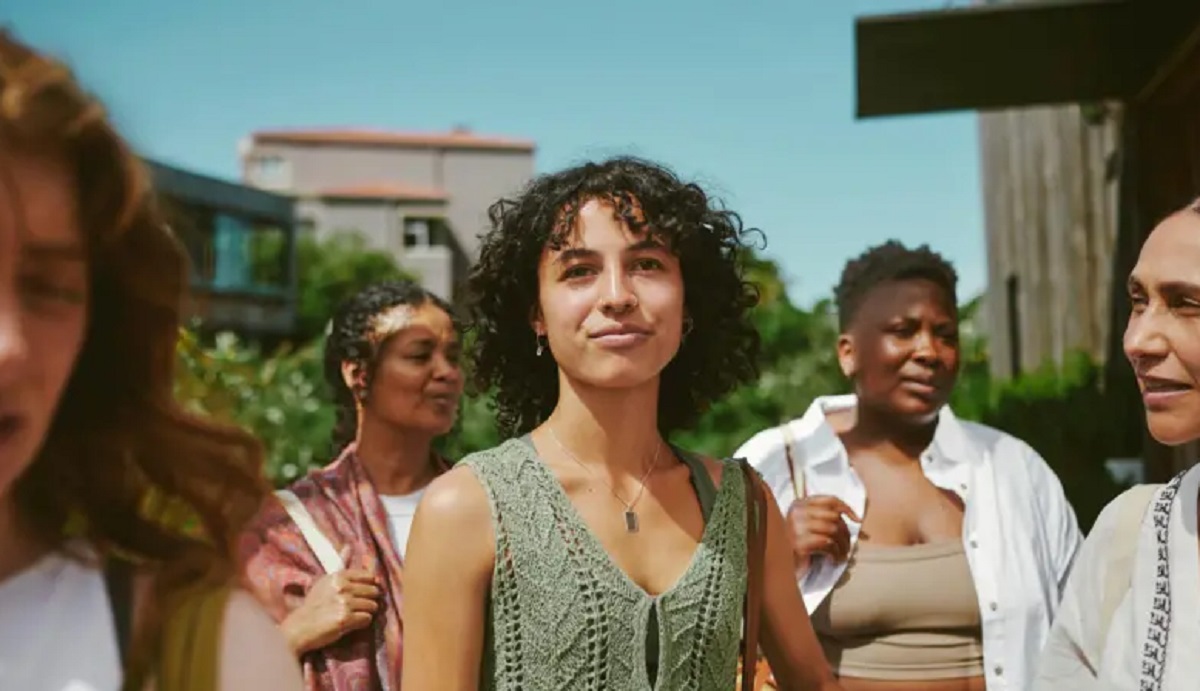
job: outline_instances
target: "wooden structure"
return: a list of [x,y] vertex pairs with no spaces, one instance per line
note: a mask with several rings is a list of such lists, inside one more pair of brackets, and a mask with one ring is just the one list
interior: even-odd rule
[[297,294],[296,245],[297,228],[293,201],[287,197],[150,161],[146,162],[172,229],[187,248],[192,264],[192,291],[189,314],[204,332],[230,331],[268,344],[290,336],[295,329]]
[[[1120,353],[1120,339],[1129,310],[1123,284],[1144,238],[1157,221],[1200,193],[1200,3],[1195,0],[1042,0],[1038,2],[991,3],[958,9],[861,18],[856,22],[859,117],[870,117],[955,110],[1001,111],[981,117],[990,273],[989,313],[1003,333],[992,333],[1002,375],[1079,346],[1107,358],[1107,393],[1133,402],[1130,416],[1139,417],[1131,372]],[[1147,478],[1160,479],[1195,460],[1194,450],[1170,451],[1147,442]]]
[[1118,147],[1120,106],[1093,106],[1088,109],[1072,104],[983,113],[979,117],[988,273],[983,319],[988,337],[993,377],[1008,378],[1050,359],[1061,363],[1066,354],[1081,349],[1099,361],[1105,359],[1111,308],[1112,261],[1117,229],[1117,177],[1113,169]]

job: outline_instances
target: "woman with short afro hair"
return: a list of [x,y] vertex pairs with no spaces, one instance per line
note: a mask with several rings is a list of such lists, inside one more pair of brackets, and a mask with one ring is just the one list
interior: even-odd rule
[[700,187],[651,162],[621,157],[539,177],[516,199],[497,201],[469,287],[476,346],[474,374],[477,387],[494,391],[500,427],[517,438],[468,457],[430,486],[413,523],[406,617],[406,688],[616,691],[662,689],[725,691],[735,687],[744,599],[749,586],[763,593],[762,646],[788,689],[836,689],[794,585],[791,559],[779,511],[765,514],[766,554],[761,583],[747,584],[748,500],[763,488],[747,481],[740,463],[702,457],[668,444],[669,432],[687,427],[711,402],[754,377],[758,340],[748,316],[757,294],[742,276],[743,230],[739,216],[716,205]]
[[889,240],[848,261],[836,290],[839,321],[838,362],[853,388],[851,395],[819,397],[802,417],[758,433],[736,451],[759,470],[787,515],[800,588],[825,653],[846,691],[975,691],[1028,688],[1081,539],[1076,518],[1053,471],[1031,447],[1005,432],[956,418],[947,405],[959,368],[959,319],[956,296],[957,274],[948,261],[927,246],[913,248]]

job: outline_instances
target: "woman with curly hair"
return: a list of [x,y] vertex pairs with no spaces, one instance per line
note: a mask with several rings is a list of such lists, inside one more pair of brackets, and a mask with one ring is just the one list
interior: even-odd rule
[[[491,208],[492,226],[469,282],[476,333],[475,384],[494,390],[500,426],[518,439],[470,456],[431,485],[414,519],[407,583],[405,687],[416,689],[728,690],[734,688],[745,594],[754,589],[764,596],[763,648],[788,689],[836,689],[793,581],[791,557],[779,511],[766,513],[765,575],[747,578],[749,499],[763,487],[748,484],[740,463],[701,457],[668,444],[669,433],[690,425],[711,402],[754,376],[758,339],[747,315],[757,296],[742,277],[742,226],[737,214],[716,207],[701,188],[652,163],[622,157],[537,178],[516,200],[501,200]],[[751,622],[746,640],[759,634]]]
[[411,281],[396,281],[369,286],[342,304],[334,316],[325,349],[325,376],[338,404],[338,418],[332,439],[337,460],[292,484],[278,502],[269,502],[241,541],[248,585],[280,623],[295,654],[302,659],[307,688],[325,691],[398,688],[403,647],[401,620],[402,569],[409,531],[417,503],[429,482],[449,467],[432,449],[433,440],[453,427],[462,390],[459,333],[449,305]]
[[235,538],[267,493],[260,445],[244,432],[188,414],[174,400],[173,388],[181,305],[187,288],[185,252],[156,213],[144,168],[66,67],[0,32],[0,382],[0,688],[45,691],[135,689],[214,691],[302,688],[299,670],[273,623],[249,595],[236,589]]

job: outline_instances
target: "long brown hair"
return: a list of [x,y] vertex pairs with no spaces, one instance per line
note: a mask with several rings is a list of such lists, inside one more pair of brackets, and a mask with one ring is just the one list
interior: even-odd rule
[[[174,399],[173,388],[181,315],[188,285],[186,253],[159,215],[145,167],[108,121],[99,102],[84,90],[67,67],[0,30],[0,144],[67,160],[73,173],[89,267],[91,287],[88,326],[82,349],[41,451],[12,489],[22,527],[53,547],[66,547],[71,526],[105,557],[115,553],[153,568],[160,595],[186,581],[233,578],[235,571],[234,547],[237,533],[258,509],[266,491],[261,443],[243,431],[186,413]],[[163,519],[165,508],[190,516],[193,526]]]

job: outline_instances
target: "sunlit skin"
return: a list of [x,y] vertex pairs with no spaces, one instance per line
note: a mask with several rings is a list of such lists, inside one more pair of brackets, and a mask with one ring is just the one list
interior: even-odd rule
[[343,378],[353,391],[367,386],[365,402],[359,404],[360,444],[374,432],[364,429],[371,426],[383,426],[396,433],[428,441],[449,431],[454,424],[463,387],[463,377],[460,369],[461,345],[451,317],[435,303],[426,303],[414,308],[406,305],[395,307],[375,322],[383,330],[374,337],[380,345],[369,376],[354,363],[343,363]]
[[[859,539],[865,543],[898,546],[961,540],[964,504],[960,496],[931,484],[920,466],[919,457],[932,441],[938,414],[953,390],[959,367],[958,312],[952,296],[928,279],[916,278],[883,282],[868,293],[838,343],[838,359],[844,374],[853,381],[858,403],[854,409],[832,412],[827,419],[846,448],[850,464],[865,487],[868,501],[862,518],[837,497],[814,495],[794,503],[789,514],[794,550],[804,573],[813,554],[825,554],[839,561],[847,560],[851,543],[846,519],[861,523]],[[847,691],[984,691],[984,677],[937,680],[889,681],[842,677],[840,681]]]
[[957,307],[941,287],[927,279],[910,279],[889,282],[877,287],[867,296],[846,332],[838,340],[838,358],[843,372],[852,379],[862,408],[881,411],[890,421],[909,424],[915,427],[927,427],[950,397],[957,376],[959,360]]
[[1146,240],[1127,284],[1132,308],[1124,337],[1124,351],[1135,373],[1144,403],[1149,431],[1160,443],[1177,446],[1200,438],[1200,281],[1200,214],[1187,210],[1171,216],[1157,227]]
[[536,333],[548,339],[549,349],[560,368],[560,383],[568,387],[626,390],[639,386],[652,386],[656,398],[658,377],[680,347],[684,308],[683,282],[678,259],[654,236],[634,236],[615,216],[611,207],[592,200],[579,209],[579,231],[567,237],[570,244],[558,250],[546,247],[539,268],[539,299],[541,312],[532,325]]
[[[539,455],[558,479],[573,506],[616,566],[637,586],[650,595],[668,591],[688,568],[703,533],[704,521],[686,466],[675,457],[657,431],[658,391],[662,371],[682,346],[685,312],[684,287],[678,259],[650,233],[635,234],[615,216],[610,205],[594,199],[581,207],[576,227],[562,248],[546,248],[539,263],[539,309],[530,322],[534,332],[544,336],[559,369],[560,397],[549,419],[531,434]],[[479,688],[486,608],[494,562],[495,545],[487,496],[470,470],[460,467],[433,481],[416,515],[409,544],[410,567],[406,572],[404,687],[465,691]],[[838,689],[825,664],[792,575],[791,559],[781,514],[771,510],[764,594],[763,646],[784,689]],[[641,478],[657,453],[658,459],[636,506],[641,528],[633,535],[625,529],[624,508],[604,483],[629,500],[642,489]],[[705,465],[716,483],[721,483],[721,464],[708,458]],[[576,454],[572,459],[551,436],[550,430]]]
[[46,438],[60,400],[82,346],[87,323],[89,283],[74,192],[74,182],[66,163],[57,157],[6,151],[0,159],[0,165],[13,188],[4,190],[0,213],[0,580],[33,561],[45,548],[28,542],[16,526],[12,494],[13,482],[32,464]]

